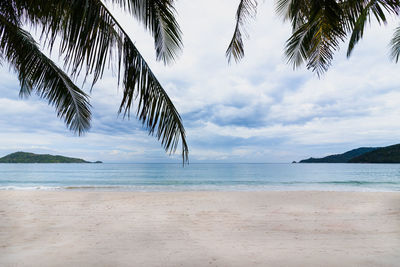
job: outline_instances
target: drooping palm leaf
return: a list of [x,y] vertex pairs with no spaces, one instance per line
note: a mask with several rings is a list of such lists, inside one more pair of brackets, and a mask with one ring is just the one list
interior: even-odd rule
[[90,106],[87,95],[76,86],[62,70],[57,67],[54,63],[41,52],[31,35],[27,32],[9,21],[3,14],[0,14],[0,53],[14,68],[18,74],[21,86],[20,96],[24,96],[29,95],[32,91],[36,92],[39,96],[48,100],[49,104],[53,105],[57,111],[57,115],[64,120],[69,129],[80,135],[90,128],[90,121],[91,117]]
[[303,25],[306,21],[307,16],[309,15],[310,9],[310,4],[311,4],[310,0],[277,0],[276,3],[276,10],[277,14],[283,17],[285,21],[288,20],[292,25],[292,30],[296,29],[301,25]]
[[351,33],[347,53],[347,57],[350,57],[351,53],[358,41],[362,39],[364,32],[365,27],[367,23],[371,21],[371,13],[379,24],[383,23],[386,24],[387,20],[385,12],[393,14],[398,15],[400,10],[400,1],[381,1],[377,0],[365,1],[355,1],[353,0],[348,3],[342,7],[346,14],[345,20],[349,22],[350,26],[348,29]]
[[[88,77],[91,73],[93,77],[92,85],[101,77],[106,66],[118,70],[118,81],[121,77],[124,95],[119,111],[129,115],[130,110],[136,97],[139,102],[137,113],[140,121],[148,128],[150,134],[155,134],[160,139],[165,150],[171,152],[175,151],[180,141],[182,145],[182,157],[185,162],[188,158],[188,148],[184,129],[181,118],[165,91],[154,75],[146,62],[136,48],[130,38],[100,0],[62,0],[58,1],[36,0],[13,0],[19,10],[23,10],[22,17],[35,26],[39,26],[43,28],[42,37],[51,50],[54,46],[57,35],[61,37],[60,48],[66,67],[74,77],[80,74],[82,69],[86,69],[84,76]],[[174,50],[174,46],[166,38],[158,40],[167,42],[159,52],[168,58],[168,54]],[[166,51],[162,51],[165,47],[169,47]],[[144,3],[149,1],[138,1]]]
[[371,20],[371,16],[379,23],[386,23],[388,14],[399,15],[400,5],[400,0],[323,0],[277,0],[276,5],[276,12],[292,24],[292,36],[288,39],[285,52],[289,60],[295,68],[305,62],[308,68],[314,70],[319,75],[327,70],[331,63],[334,54],[339,48],[340,43],[346,40],[349,34],[350,38],[347,53],[348,58],[356,45],[363,36],[365,27]]
[[129,116],[130,109],[135,98],[139,99],[137,114],[142,123],[146,125],[150,134],[156,134],[156,136],[161,142],[165,149],[171,152],[176,150],[179,141],[182,141],[182,156],[183,160],[187,160],[188,156],[188,147],[186,142],[185,131],[181,122],[181,118],[168,96],[152,72],[147,66],[146,62],[142,58],[138,56],[138,51],[134,46],[131,41],[126,38],[124,44],[124,59],[125,71],[123,75],[123,83],[125,88],[122,102],[119,111]]
[[296,67],[300,66],[305,61],[307,61],[307,68],[311,69],[319,75],[325,71],[330,65],[333,58],[333,54],[339,47],[339,43],[344,40],[346,33],[343,28],[342,21],[343,16],[341,8],[335,0],[328,0],[326,1],[312,1],[308,14],[304,14],[301,19],[296,18],[292,20],[294,32],[287,42],[286,53],[289,61]]
[[179,26],[175,18],[175,14],[176,12],[172,0],[106,0],[119,4],[123,9],[127,10],[144,25],[147,30],[149,30],[154,38],[157,60],[161,60],[165,63],[168,63],[176,58],[177,52],[181,50],[182,46],[182,34]]
[[257,2],[256,0],[241,0],[238,7],[236,14],[236,24],[233,36],[231,41],[226,51],[226,57],[228,58],[228,62],[230,62],[233,56],[236,62],[240,61],[244,56],[244,50],[243,35],[247,34],[245,29],[246,23],[249,18],[254,18],[256,14]]
[[362,39],[364,32],[365,27],[367,22],[369,18],[369,14],[370,10],[367,6],[360,11],[360,13],[354,22],[352,26],[352,31],[347,51],[347,57],[351,57],[350,56],[356,44]]
[[398,27],[397,27],[395,31],[390,44],[391,46],[391,54],[390,54],[392,59],[397,63],[399,61],[400,55],[400,26]]

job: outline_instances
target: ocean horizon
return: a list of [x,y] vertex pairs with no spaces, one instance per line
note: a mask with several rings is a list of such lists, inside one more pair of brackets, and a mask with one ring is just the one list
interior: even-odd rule
[[0,190],[31,190],[120,191],[140,191],[144,192],[163,191],[261,191],[352,191],[393,192],[400,191],[400,164],[326,164],[322,163],[312,164],[266,163],[192,163],[183,167],[178,163],[114,163],[92,164],[42,164],[0,164]]

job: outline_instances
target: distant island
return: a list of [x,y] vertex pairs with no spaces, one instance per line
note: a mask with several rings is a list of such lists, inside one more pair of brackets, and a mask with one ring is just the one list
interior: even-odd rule
[[313,158],[305,159],[298,162],[301,163],[400,163],[400,144],[383,147],[363,147],[351,150],[346,152],[342,154],[337,154],[328,156],[321,158]]
[[31,153],[25,152],[15,152],[0,158],[0,163],[103,163],[100,161],[92,162],[86,161],[82,159],[76,158],[72,158],[58,155],[40,154]]

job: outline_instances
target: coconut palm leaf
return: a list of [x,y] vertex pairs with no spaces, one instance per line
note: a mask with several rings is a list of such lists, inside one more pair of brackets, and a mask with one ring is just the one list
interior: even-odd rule
[[351,5],[347,5],[343,7],[347,14],[346,20],[350,22],[349,32],[351,30],[351,36],[349,42],[347,53],[347,57],[351,57],[350,56],[353,50],[358,41],[362,39],[364,31],[366,24],[371,21],[371,13],[379,24],[383,23],[383,25],[387,23],[386,13],[398,15],[400,10],[399,1],[380,1],[376,0],[368,1],[356,1],[352,0],[354,1],[349,1]]
[[[298,17],[292,17],[292,25],[294,28],[294,32],[287,42],[286,49],[286,53],[288,60],[295,68],[299,66],[305,61],[307,61],[307,67],[319,75],[327,70],[330,65],[333,58],[333,54],[339,47],[340,41],[344,40],[346,33],[343,28],[342,21],[342,10],[335,0],[330,0],[326,1],[312,1],[308,11],[309,13],[305,13]],[[292,10],[286,14],[294,14]]]
[[309,8],[311,3],[310,0],[277,0],[276,3],[276,13],[284,18],[284,21],[290,21],[293,30],[297,29],[297,28],[305,23],[307,18],[310,11]]
[[[76,77],[83,72],[85,78],[92,77],[92,87],[102,76],[105,68],[117,69],[118,83],[122,80],[124,94],[119,111],[128,116],[135,99],[139,100],[137,114],[140,121],[144,124],[151,134],[155,134],[161,142],[166,151],[174,152],[179,142],[182,146],[182,155],[184,162],[188,160],[188,148],[182,120],[168,96],[142,56],[136,48],[133,42],[107,8],[100,0],[61,0],[57,1],[37,0],[12,0],[22,20],[28,22],[33,26],[42,28],[42,41],[52,50],[56,45],[56,39],[60,36],[59,54],[63,56],[65,67],[72,76]],[[181,36],[179,28],[171,30],[176,23],[174,19],[165,27],[166,20],[173,14],[165,15],[166,11],[160,11],[163,3],[172,12],[169,1],[126,1],[127,9],[136,2],[142,5],[153,3],[156,9],[144,9],[158,14],[150,16],[135,16],[141,20],[161,16],[163,20],[155,19],[151,22],[146,22],[149,27],[165,37],[154,37],[160,45],[158,52],[159,58],[167,61],[181,43],[175,39]]]
[[391,54],[390,54],[392,59],[397,63],[399,61],[400,55],[400,26],[398,27],[397,27],[395,31],[390,44],[391,46]]
[[289,61],[296,67],[307,61],[307,68],[314,70],[319,75],[327,70],[331,64],[334,54],[339,48],[340,43],[346,40],[347,36],[351,34],[347,52],[347,56],[349,57],[356,44],[363,36],[365,25],[371,21],[371,14],[376,19],[378,23],[386,23],[386,17],[388,13],[399,15],[399,1],[395,0],[383,1],[376,0],[366,1],[351,0],[343,1],[329,0],[325,1],[311,0],[279,0],[277,3],[277,12],[283,16],[285,20],[291,20],[293,33],[287,42],[286,53]]
[[370,17],[370,7],[369,9],[367,5],[366,7],[361,9],[358,16],[354,22],[352,26],[352,33],[350,38],[348,47],[347,52],[347,57],[351,57],[350,56],[356,44],[362,39],[364,32],[365,27]]
[[133,43],[126,38],[124,44],[124,61],[125,71],[123,75],[123,83],[125,88],[123,98],[119,112],[123,112],[123,114],[129,116],[130,110],[133,104],[133,99],[139,98],[138,103],[137,115],[142,122],[149,130],[150,135],[156,133],[156,136],[161,142],[165,149],[171,152],[176,150],[179,141],[182,141],[182,157],[184,161],[188,159],[188,147],[186,142],[185,131],[182,124],[180,116],[166,93],[152,72],[147,66],[146,62],[142,58],[138,56],[139,52],[134,46]]
[[14,68],[18,74],[21,86],[20,95],[25,96],[30,95],[32,91],[36,92],[39,96],[48,100],[49,104],[53,105],[57,111],[57,115],[64,120],[69,129],[80,135],[90,128],[90,121],[91,117],[90,106],[87,95],[76,86],[62,70],[57,67],[54,63],[41,52],[31,35],[27,32],[9,21],[3,14],[0,14],[0,45],[1,43],[0,53]]
[[287,40],[285,52],[289,62],[296,68],[306,62],[307,67],[319,75],[327,70],[331,64],[334,54],[339,48],[340,43],[346,40],[349,34],[350,38],[347,53],[348,58],[356,45],[363,36],[366,24],[371,22],[371,17],[375,18],[379,24],[387,22],[387,14],[399,15],[400,5],[400,0],[344,0],[340,1],[334,0],[277,0],[276,5],[276,12],[286,21],[290,21],[292,28],[292,36]]
[[241,0],[238,7],[236,14],[236,24],[233,36],[231,41],[226,51],[226,55],[229,63],[233,57],[237,63],[239,61],[244,57],[244,50],[243,35],[247,35],[245,27],[247,22],[249,18],[254,18],[256,14],[257,4],[257,0]]
[[107,0],[119,4],[124,9],[128,11],[144,25],[147,30],[149,30],[154,38],[157,60],[161,60],[165,63],[168,63],[176,58],[177,54],[181,49],[183,45],[181,37],[182,33],[178,24],[175,18],[175,9],[173,5],[174,1],[170,0]]

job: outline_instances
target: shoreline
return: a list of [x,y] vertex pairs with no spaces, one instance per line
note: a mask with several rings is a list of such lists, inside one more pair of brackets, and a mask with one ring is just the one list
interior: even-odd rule
[[33,191],[5,190],[0,192],[0,266],[69,266],[73,265],[90,266],[285,266],[396,266],[400,260],[400,192],[343,192],[321,191],[254,191],[250,192],[236,191],[229,192],[213,191],[157,192]]
[[281,186],[269,187],[255,186],[251,187],[247,186],[242,187],[238,186],[202,187],[196,187],[174,186],[169,185],[167,186],[101,186],[86,185],[82,186],[34,186],[28,187],[6,186],[0,187],[0,192],[10,192],[14,191],[21,192],[100,192],[104,193],[113,192],[129,192],[136,193],[134,192],[149,193],[163,193],[196,192],[220,192],[224,193],[235,192],[342,192],[355,193],[359,192],[382,193],[400,193],[400,188],[396,190],[363,187],[363,186],[356,187],[346,186],[339,188],[332,188],[332,185],[327,189],[311,187],[309,188],[301,187],[297,188],[295,187]]

